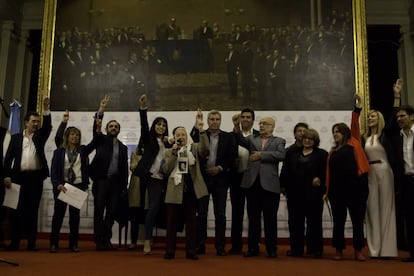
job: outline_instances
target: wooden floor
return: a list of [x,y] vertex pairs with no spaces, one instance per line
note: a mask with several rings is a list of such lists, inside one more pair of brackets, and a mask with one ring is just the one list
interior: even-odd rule
[[[325,253],[323,259],[314,259],[310,257],[294,258],[285,256],[285,252],[289,249],[288,245],[281,245],[278,250],[279,257],[275,259],[268,259],[263,252],[260,257],[245,258],[240,255],[231,255],[223,257],[216,256],[213,244],[208,245],[206,255],[202,255],[198,261],[184,259],[185,252],[183,244],[179,244],[176,254],[176,258],[172,260],[163,260],[164,244],[155,244],[151,255],[143,255],[142,248],[132,251],[122,247],[118,251],[104,252],[97,252],[92,241],[84,241],[79,244],[80,253],[73,253],[66,249],[67,241],[61,241],[61,248],[57,254],[48,253],[48,240],[40,240],[38,244],[39,252],[29,252],[24,250],[25,244],[23,243],[20,251],[10,252],[0,249],[0,259],[17,262],[20,266],[13,266],[0,262],[0,275],[133,275],[191,275],[195,276],[206,275],[212,276],[221,275],[325,275],[333,276],[340,275],[388,275],[403,276],[414,275],[414,263],[403,263],[398,259],[385,260],[369,259],[365,262],[358,262],[353,260],[353,251],[350,246],[345,252],[345,261],[335,261],[331,260],[334,250],[329,246],[325,246]],[[406,256],[406,252],[400,252],[400,257]],[[363,250],[367,254],[367,249]]]

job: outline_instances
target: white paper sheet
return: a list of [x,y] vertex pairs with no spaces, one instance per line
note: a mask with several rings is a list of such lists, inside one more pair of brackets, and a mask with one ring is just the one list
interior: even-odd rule
[[65,183],[64,187],[66,188],[66,192],[60,192],[58,196],[58,199],[76,208],[81,209],[82,206],[86,200],[88,195],[88,193],[79,189],[72,185],[68,183]]
[[13,183],[11,184],[11,188],[7,189],[8,188],[5,189],[6,191],[3,203],[3,206],[5,206],[13,209],[17,209],[18,204],[19,200],[20,190],[20,185]]

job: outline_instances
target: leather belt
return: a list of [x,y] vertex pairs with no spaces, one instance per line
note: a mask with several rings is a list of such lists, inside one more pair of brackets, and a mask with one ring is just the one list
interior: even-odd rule
[[370,166],[372,164],[378,164],[382,163],[382,160],[372,160],[374,161],[369,161]]

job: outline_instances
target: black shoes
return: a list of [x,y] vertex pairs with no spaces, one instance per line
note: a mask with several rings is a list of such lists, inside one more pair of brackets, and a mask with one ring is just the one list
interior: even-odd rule
[[164,259],[168,260],[173,259],[175,258],[175,254],[173,253],[166,253],[165,252]]
[[70,246],[70,250],[75,253],[79,253],[80,251],[76,245],[72,245],[74,246]]
[[405,262],[414,262],[414,256],[410,256],[408,257],[404,258],[400,261]]
[[57,253],[57,246],[55,245],[51,245],[49,251],[51,253]]
[[196,253],[196,254],[201,255],[205,255],[206,253],[206,251],[205,246],[201,246],[197,248]]
[[301,257],[303,256],[303,252],[299,252],[294,250],[289,250],[286,252],[286,256],[293,257]]
[[225,250],[223,249],[217,249],[216,251],[216,255],[219,256],[227,256],[227,254]]
[[274,251],[270,251],[272,252],[268,252],[267,255],[268,258],[277,258],[278,256],[276,252]]
[[[193,260],[197,260],[200,258],[195,254],[191,254],[187,253],[186,255],[186,259]],[[173,253],[165,253],[164,255],[164,259],[169,260],[173,259],[175,258],[175,254]]]
[[198,260],[200,258],[195,254],[186,254],[186,259],[194,260]]
[[96,245],[96,251],[105,251],[106,249],[106,248],[103,243],[99,242],[97,242]]
[[10,244],[4,248],[6,249],[4,250],[9,251],[17,251],[19,250],[19,246],[14,244]]
[[316,258],[322,258],[323,253],[320,251],[316,251],[313,253],[313,257]]
[[250,250],[246,251],[243,255],[245,257],[252,257],[259,256],[259,252],[257,251],[251,251]]
[[231,255],[236,254],[234,255],[241,254],[242,250],[241,248],[236,248],[232,247],[229,251],[228,249],[228,254]]
[[105,249],[108,251],[115,251],[119,249],[115,247],[114,247],[112,243],[110,241],[106,241],[104,244]]
[[27,247],[27,251],[31,251],[34,252],[38,251],[38,248],[37,247],[33,245],[34,246],[29,246]]

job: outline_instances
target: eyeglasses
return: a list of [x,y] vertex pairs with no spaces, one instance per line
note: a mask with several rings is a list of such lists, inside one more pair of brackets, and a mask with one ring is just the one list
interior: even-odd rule
[[270,126],[273,124],[266,122],[259,122],[259,125]]

